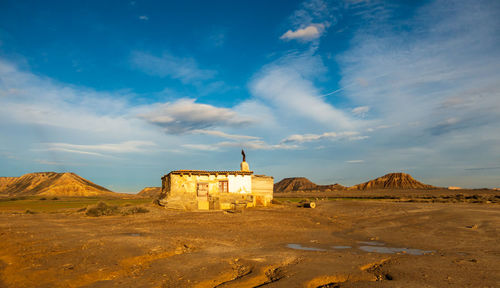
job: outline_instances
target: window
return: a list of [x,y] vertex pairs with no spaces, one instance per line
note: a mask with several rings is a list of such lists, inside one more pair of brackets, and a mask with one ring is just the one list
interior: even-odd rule
[[207,197],[209,188],[208,187],[208,183],[198,183],[197,186],[197,196],[200,197]]
[[228,193],[228,181],[219,181],[219,193]]

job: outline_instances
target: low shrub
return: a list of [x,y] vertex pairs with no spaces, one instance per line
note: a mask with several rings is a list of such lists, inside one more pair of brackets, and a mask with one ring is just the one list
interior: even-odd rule
[[150,211],[144,207],[136,206],[130,206],[120,207],[113,205],[109,205],[103,202],[99,202],[95,205],[89,206],[85,209],[85,208],[78,210],[82,212],[85,211],[86,216],[97,217],[101,216],[122,215],[130,215],[140,213],[147,213]]
[[43,197],[38,200],[48,200],[44,197]]
[[25,200],[28,198],[25,196],[15,196],[17,197],[5,198],[1,198],[1,201],[14,201],[21,200]]
[[103,216],[116,215],[119,213],[119,208],[116,206],[112,205],[108,205],[105,203],[101,201],[94,205],[87,207],[85,214],[88,216],[95,217]]
[[140,213],[148,213],[149,211],[149,210],[143,207],[135,206],[131,207],[128,207],[121,210],[121,215],[130,215]]
[[273,204],[275,204],[279,205],[283,204],[282,201],[276,199],[272,199],[271,202]]
[[50,200],[59,200],[59,198],[58,197],[54,197]]
[[32,211],[28,209],[28,210],[25,211],[25,214],[36,214],[36,212]]

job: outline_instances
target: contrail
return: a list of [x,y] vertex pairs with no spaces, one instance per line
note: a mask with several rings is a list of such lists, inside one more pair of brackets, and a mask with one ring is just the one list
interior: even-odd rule
[[[333,91],[326,94],[321,95],[318,97],[324,97],[332,95],[337,93],[358,83],[355,81],[354,81],[349,84],[343,87]],[[390,74],[392,73],[385,73],[370,79],[368,80],[375,80],[377,79],[385,76]]]

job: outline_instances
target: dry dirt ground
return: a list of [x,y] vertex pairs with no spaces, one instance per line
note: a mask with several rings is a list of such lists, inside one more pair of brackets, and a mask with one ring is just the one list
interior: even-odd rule
[[316,209],[299,208],[290,203],[261,209],[247,209],[241,213],[213,212],[182,212],[150,207],[150,213],[125,216],[88,217],[78,212],[26,214],[0,213],[0,287],[500,287],[500,205],[473,203],[407,203],[369,200],[371,201],[320,201]]

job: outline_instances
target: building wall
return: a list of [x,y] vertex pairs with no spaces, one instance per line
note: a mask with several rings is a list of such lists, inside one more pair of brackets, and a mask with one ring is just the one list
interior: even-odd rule
[[252,190],[252,180],[251,175],[228,175],[229,187],[229,193],[249,194]]
[[266,206],[270,205],[273,198],[273,194],[274,178],[270,176],[260,175],[252,175],[252,193],[255,198],[255,206]]
[[[257,205],[267,206],[272,199],[273,187],[273,178],[269,176],[212,174],[209,175],[169,174],[162,178],[162,193],[165,197],[168,207],[187,210],[207,210],[230,209],[238,207],[249,207]],[[208,195],[198,195],[198,183],[208,183]],[[219,191],[219,181],[228,181],[228,192],[223,192]],[[252,190],[254,185],[257,190]]]

